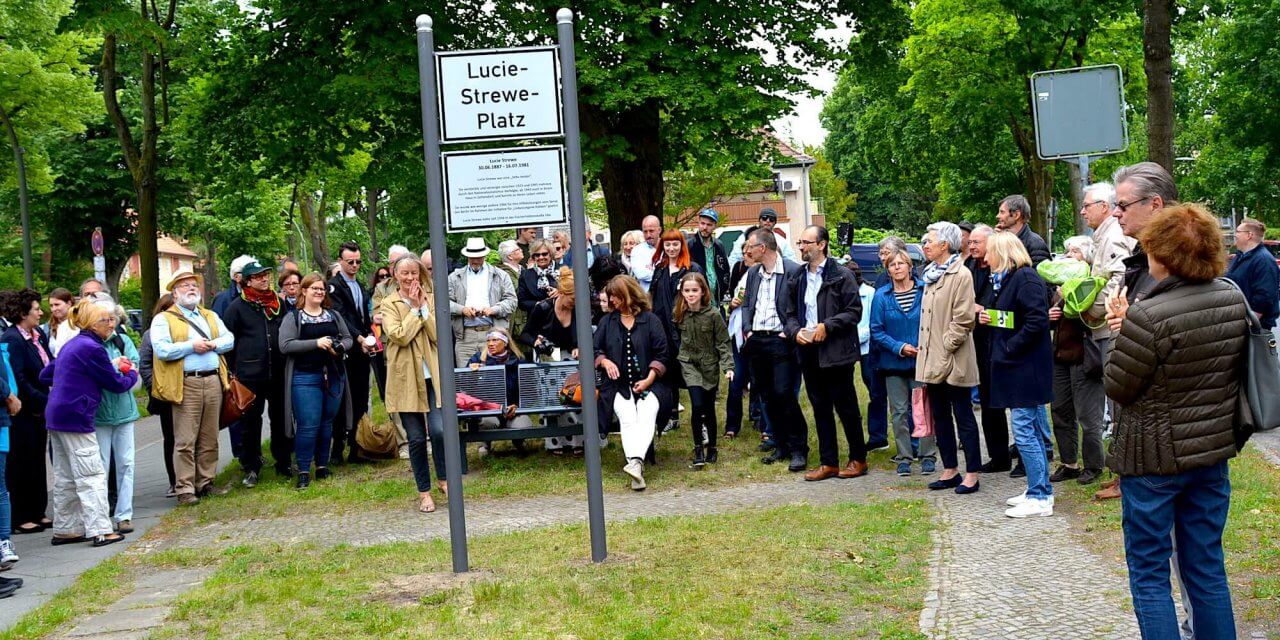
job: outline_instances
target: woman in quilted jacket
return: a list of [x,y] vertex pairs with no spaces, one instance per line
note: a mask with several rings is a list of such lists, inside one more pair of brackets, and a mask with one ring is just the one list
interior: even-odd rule
[[1145,298],[1128,306],[1122,293],[1107,301],[1108,320],[1118,337],[1105,369],[1106,394],[1122,407],[1107,462],[1121,478],[1123,530],[1134,607],[1143,639],[1176,638],[1180,635],[1170,585],[1171,556],[1191,603],[1191,622],[1198,640],[1237,637],[1221,543],[1231,495],[1227,460],[1236,455],[1234,428],[1247,330],[1245,297],[1231,284],[1218,278],[1225,270],[1226,257],[1217,219],[1200,205],[1184,204],[1163,209],[1148,224],[1139,238],[1157,284]]

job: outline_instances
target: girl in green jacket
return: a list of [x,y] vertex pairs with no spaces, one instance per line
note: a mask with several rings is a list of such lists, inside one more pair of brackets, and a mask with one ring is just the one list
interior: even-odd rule
[[679,332],[680,344],[677,358],[681,365],[682,375],[691,400],[691,421],[694,444],[692,467],[696,469],[717,461],[716,439],[717,429],[715,409],[719,380],[722,374],[731,381],[734,368],[729,336],[725,322],[717,309],[711,305],[710,287],[705,277],[700,273],[690,272],[679,281],[679,291],[673,315],[674,322]]

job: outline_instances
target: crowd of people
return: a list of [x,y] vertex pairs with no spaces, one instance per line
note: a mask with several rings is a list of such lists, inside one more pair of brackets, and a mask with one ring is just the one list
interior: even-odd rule
[[[141,383],[162,426],[171,495],[183,506],[228,490],[214,485],[227,389],[245,387],[254,398],[233,421],[233,447],[246,489],[258,485],[266,461],[260,445],[266,415],[274,471],[302,488],[331,476],[331,465],[368,459],[356,438],[375,385],[396,425],[393,454],[410,461],[421,512],[435,511],[433,490],[445,491],[441,378],[455,368],[508,367],[507,399],[494,423],[511,429],[515,445],[524,447],[515,367],[523,363],[578,360],[574,290],[589,286],[601,438],[619,431],[629,486],[643,491],[656,437],[679,422],[681,389],[687,392],[693,469],[719,463],[718,442],[738,437],[747,421],[759,430],[764,464],[783,464],[809,481],[866,476],[868,452],[891,446],[897,476],[932,476],[927,489],[977,495],[983,474],[1006,472],[1026,479],[1026,491],[1006,499],[1008,517],[1052,516],[1056,482],[1102,482],[1097,499],[1120,498],[1135,611],[1145,638],[1177,637],[1169,575],[1180,579],[1188,626],[1201,638],[1234,637],[1221,544],[1230,492],[1227,462],[1237,451],[1233,430],[1248,312],[1272,329],[1280,315],[1280,268],[1261,245],[1264,225],[1248,218],[1238,225],[1230,267],[1216,218],[1200,205],[1179,203],[1172,177],[1158,165],[1140,162],[1086,189],[1080,214],[1093,234],[1068,238],[1058,259],[1029,225],[1031,206],[1018,194],[999,202],[995,226],[936,221],[921,240],[925,263],[914,264],[906,238],[887,237],[878,244],[882,269],[869,281],[854,262],[834,258],[828,229],[810,225],[790,243],[771,208],[727,251],[715,235],[720,215],[703,209],[692,234],[666,228],[656,216],[621,234],[619,254],[586,238],[587,279],[575,278],[567,233],[543,239],[530,227],[498,245],[495,262],[483,237],[469,237],[447,280],[453,354],[439,354],[431,254],[393,245],[369,282],[361,282],[362,251],[354,242],[341,245],[332,274],[303,274],[290,262],[275,270],[246,255],[231,263],[232,286],[203,307],[203,280],[192,272],[175,273],[138,345],[120,328],[123,312],[98,281],[47,295],[51,319],[43,324],[42,296],[31,290],[3,292],[0,390],[9,408],[0,419],[0,567],[18,560],[8,536],[53,528],[53,544],[112,544],[132,530],[133,430],[139,414],[131,389]],[[578,434],[543,441],[553,455],[579,454],[589,444]],[[1040,266],[1050,260],[1085,275],[1074,282],[1051,281]],[[810,456],[808,422],[798,399],[804,387],[818,444],[817,465]],[[854,376],[859,374],[869,395],[865,436]],[[45,464],[54,470],[52,519],[46,511]],[[728,388],[723,430],[717,412],[722,379]],[[579,424],[574,413],[546,420]]]

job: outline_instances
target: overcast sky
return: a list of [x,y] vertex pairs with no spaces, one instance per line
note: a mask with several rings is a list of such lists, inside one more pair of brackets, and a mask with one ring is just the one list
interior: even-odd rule
[[[805,77],[810,85],[822,93],[818,96],[813,98],[806,96],[795,97],[796,107],[791,115],[772,122],[775,129],[784,140],[802,145],[822,145],[827,132],[819,124],[819,117],[826,95],[830,93],[836,82],[836,72],[832,70],[820,69]],[[824,30],[819,35],[833,43],[842,51],[852,36],[852,28],[846,23],[836,29]]]

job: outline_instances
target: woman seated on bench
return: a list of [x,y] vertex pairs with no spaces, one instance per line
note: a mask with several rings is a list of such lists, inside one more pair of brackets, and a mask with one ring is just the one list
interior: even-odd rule
[[[517,346],[512,343],[510,333],[504,328],[494,328],[486,335],[486,346],[471,357],[467,364],[473,371],[485,366],[505,366],[507,402],[505,406],[503,418],[511,428],[528,428],[533,425],[528,415],[516,415],[519,400],[518,377],[518,366],[524,362]],[[494,416],[480,419],[480,428],[496,428],[500,426],[500,420]],[[517,440],[513,442],[518,450],[523,450],[523,440]],[[482,455],[487,453],[488,445],[481,443]]]
[[[540,362],[578,360],[575,312],[575,280],[571,268],[562,267],[557,278],[557,296],[537,303],[529,314],[521,338],[523,343],[532,345]],[[570,450],[576,455],[584,454],[583,435],[549,437],[544,440],[545,448],[554,455],[561,455]],[[579,424],[578,414],[565,414],[554,419],[560,424]],[[602,430],[600,434],[601,446],[607,445],[607,432]]]
[[605,373],[601,380],[599,396],[600,431],[605,433],[615,416],[619,422],[624,453],[628,461],[623,470],[631,479],[631,489],[639,491],[647,487],[643,475],[643,461],[648,455],[654,439],[656,425],[665,424],[674,405],[673,392],[665,377],[669,357],[667,337],[662,321],[650,311],[649,299],[633,276],[620,275],[613,278],[605,287],[611,311],[602,317],[594,335],[595,365]]

